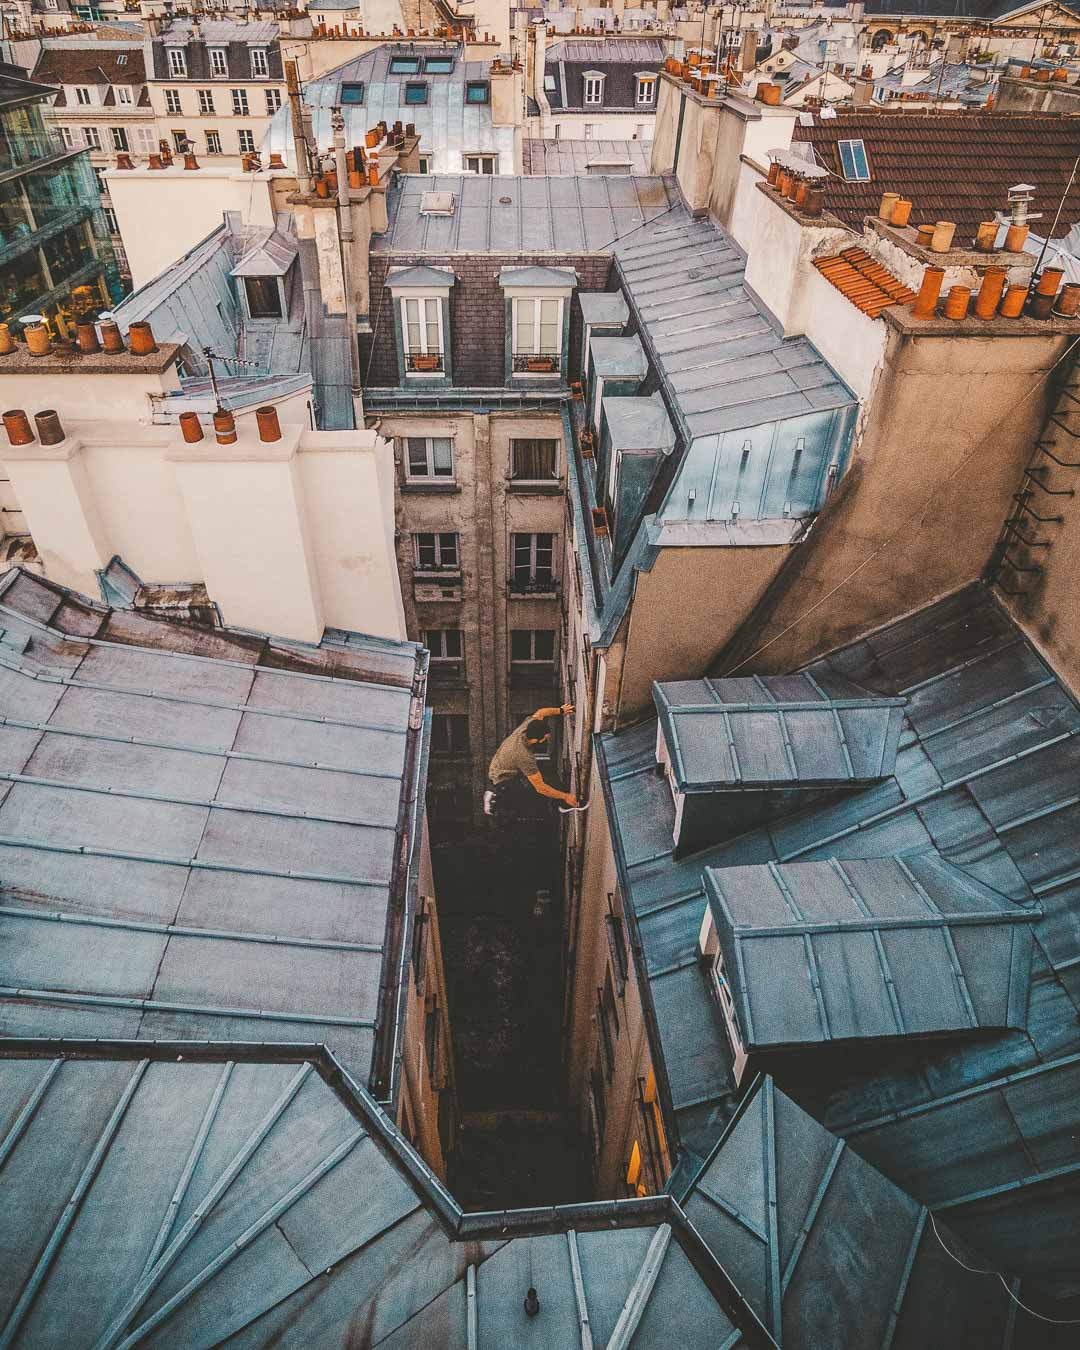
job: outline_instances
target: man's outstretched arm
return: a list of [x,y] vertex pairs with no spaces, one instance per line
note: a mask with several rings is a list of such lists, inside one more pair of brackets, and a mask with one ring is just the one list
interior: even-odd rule
[[546,707],[536,710],[532,715],[533,720],[545,720],[549,718],[561,716],[567,716],[573,713],[574,709],[574,704],[569,703],[556,707]]
[[539,771],[527,776],[527,780],[536,792],[541,796],[562,801],[568,805],[577,807],[578,803],[576,797],[557,788],[545,781]]

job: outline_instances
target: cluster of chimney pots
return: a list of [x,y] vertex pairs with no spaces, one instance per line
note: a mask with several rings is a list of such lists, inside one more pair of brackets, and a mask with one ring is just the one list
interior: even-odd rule
[[[1046,266],[1032,284],[1008,284],[1008,267],[993,264],[983,270],[977,292],[971,286],[953,285],[945,296],[940,313],[954,321],[964,320],[972,309],[978,319],[1031,317],[1037,319],[1059,318],[1076,319],[1080,310],[1080,283],[1063,283],[1064,269]],[[936,317],[946,270],[942,267],[927,266],[912,309],[915,318],[928,319]],[[915,244],[933,253],[948,254],[954,244],[956,222],[939,221],[915,227]],[[878,217],[895,228],[908,228],[913,203],[893,192],[882,195]],[[999,223],[993,219],[979,224],[971,250],[986,253],[995,252]],[[1007,229],[1002,251],[1023,255],[1029,231],[1028,223],[1010,223]]]
[[788,200],[805,215],[812,217],[821,217],[823,210],[823,190],[820,184],[794,170],[785,167],[775,160],[770,165],[767,181],[783,197]]

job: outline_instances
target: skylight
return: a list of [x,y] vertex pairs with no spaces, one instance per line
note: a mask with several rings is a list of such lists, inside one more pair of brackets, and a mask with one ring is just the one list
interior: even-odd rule
[[454,56],[429,56],[424,59],[424,73],[429,74],[448,74],[452,72],[454,63]]
[[849,181],[868,181],[871,177],[869,169],[863,139],[843,140],[838,141],[838,147],[843,177]]
[[342,104],[359,104],[363,103],[364,97],[364,83],[342,83],[340,90],[340,100]]
[[390,59],[389,74],[415,74],[419,72],[419,58],[412,56],[395,56]]

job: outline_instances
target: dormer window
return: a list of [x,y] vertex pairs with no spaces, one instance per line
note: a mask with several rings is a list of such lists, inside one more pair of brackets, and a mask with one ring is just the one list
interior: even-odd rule
[[75,93],[76,103],[81,106],[90,106],[93,100],[91,91],[89,87],[79,86],[75,86]]
[[600,106],[603,102],[605,75],[598,71],[587,71],[584,75],[584,106]]
[[651,73],[637,73],[636,78],[636,88],[635,103],[640,108],[650,108],[655,106],[657,81],[655,75]]
[[168,70],[171,77],[176,78],[186,78],[188,73],[186,59],[186,53],[183,47],[169,47],[167,51]]
[[116,100],[118,105],[133,105],[133,92],[131,87],[126,85],[117,85],[115,88]]
[[268,53],[265,48],[250,48],[250,54],[252,77],[259,79],[269,78]]
[[534,267],[502,268],[498,280],[506,298],[506,318],[511,337],[508,378],[558,377],[565,375],[566,332],[569,300],[577,281],[576,273],[570,269]]
[[248,276],[243,279],[249,317],[254,320],[279,319],[283,317],[284,310],[279,277],[274,276]]
[[429,74],[448,74],[452,73],[454,62],[453,56],[429,56],[424,59],[424,73]]
[[396,56],[390,58],[389,71],[391,75],[413,75],[419,73],[420,63],[418,57],[406,56]]
[[226,48],[208,48],[211,76],[215,78],[228,78],[228,56]]
[[456,279],[450,270],[420,266],[390,272],[386,284],[394,299],[394,314],[398,340],[399,369],[402,385],[423,378],[446,381],[450,375],[447,320],[450,291]]

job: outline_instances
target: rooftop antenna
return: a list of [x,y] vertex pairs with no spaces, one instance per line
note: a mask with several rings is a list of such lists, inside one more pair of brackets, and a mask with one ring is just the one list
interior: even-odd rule
[[260,370],[258,363],[231,356],[222,356],[214,352],[208,347],[203,347],[203,354],[207,364],[208,374],[215,403],[215,411],[223,411],[217,379],[214,368],[214,361],[220,361],[228,364],[242,366],[254,370]]

